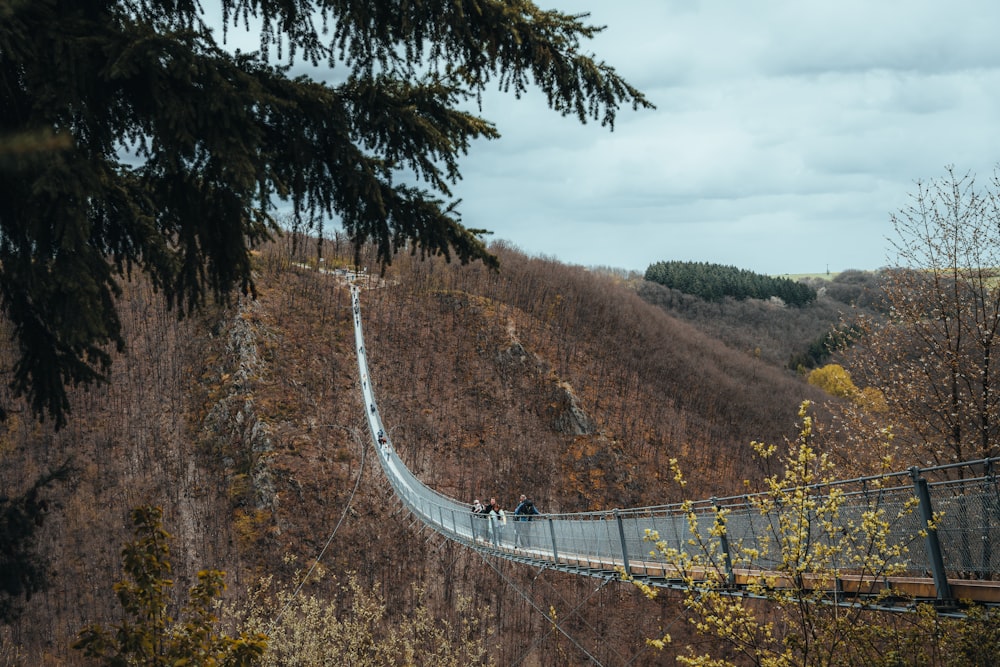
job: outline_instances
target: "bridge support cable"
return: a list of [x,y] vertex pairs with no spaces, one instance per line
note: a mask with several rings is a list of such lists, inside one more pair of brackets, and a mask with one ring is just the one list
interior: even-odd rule
[[[567,600],[565,596],[546,579],[542,579],[548,587],[549,591],[564,604],[569,611],[564,617],[560,615],[560,621],[564,622],[576,615],[582,623],[590,631],[591,636],[598,637],[599,633],[596,628],[578,613],[581,608],[596,595],[602,592],[606,586],[610,583],[619,581],[617,577],[611,576],[601,578],[600,584],[581,600],[576,600],[574,605],[571,608],[571,601]],[[532,581],[532,587],[543,573],[555,571],[550,568],[541,568]],[[615,657],[622,659],[625,657],[619,654]],[[603,607],[603,600],[599,604]],[[552,633],[551,628],[548,634]]]
[[326,426],[343,428],[349,432],[361,451],[361,459],[356,480],[339,519],[333,530],[306,573],[302,578],[277,615],[272,619],[267,628],[266,633],[270,634],[278,622],[298,595],[322,559],[346,517],[362,480],[366,458],[367,447],[362,442],[355,429],[337,425],[328,425]]
[[[549,631],[536,639],[521,656],[519,656],[511,665],[520,665],[531,651],[555,631],[560,632],[595,665],[602,667],[602,663],[561,626],[558,619],[552,619],[549,613],[541,607],[509,577],[500,570],[490,559],[483,555],[483,561],[487,563],[507,585],[517,593],[550,624]],[[596,589],[569,611],[567,618],[571,617],[598,592],[602,590],[612,579],[607,577]],[[587,626],[593,631],[592,626]]]

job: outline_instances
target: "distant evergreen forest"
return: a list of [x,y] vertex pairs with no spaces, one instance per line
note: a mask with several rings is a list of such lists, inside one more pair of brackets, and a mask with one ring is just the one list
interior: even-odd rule
[[645,279],[682,292],[697,296],[707,301],[718,302],[727,296],[741,301],[749,298],[765,300],[776,296],[786,304],[798,307],[806,306],[817,298],[817,291],[808,285],[786,278],[776,278],[733,267],[703,262],[670,261],[655,263],[647,267]]

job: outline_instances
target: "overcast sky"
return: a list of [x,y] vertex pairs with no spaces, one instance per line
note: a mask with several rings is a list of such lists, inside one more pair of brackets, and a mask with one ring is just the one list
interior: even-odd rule
[[938,180],[948,164],[986,184],[1000,159],[1000,3],[995,0],[841,0],[837,2],[801,0],[539,0],[538,5],[574,13],[590,12],[590,22],[608,28],[583,48],[613,66],[657,106],[655,110],[621,110],[613,131],[552,112],[538,93],[519,99],[498,93],[488,95],[482,112],[504,135],[498,140],[477,142],[462,162],[464,179],[455,189],[465,225],[488,230],[531,255],[544,255],[567,263],[644,271],[651,262],[673,260],[714,262],[774,275],[877,268],[892,264],[890,213],[905,207],[917,180]]
[[540,7],[591,13],[591,22],[608,28],[587,47],[647,94],[657,110],[621,111],[613,133],[595,123],[584,126],[547,109],[540,94],[519,100],[491,94],[482,114],[496,123],[503,138],[477,144],[464,161],[464,180],[457,189],[465,225],[489,230],[528,253],[586,266],[604,265],[642,271],[652,262],[668,260],[707,261],[773,274],[872,269],[891,264],[889,214],[905,206],[917,180],[940,179],[950,163],[960,174],[971,170],[984,185],[1000,159],[1000,4],[993,0],[766,1],[624,0],[547,0]]

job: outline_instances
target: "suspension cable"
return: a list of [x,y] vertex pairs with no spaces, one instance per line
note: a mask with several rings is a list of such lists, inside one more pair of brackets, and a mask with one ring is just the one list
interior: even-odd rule
[[269,634],[297,596],[316,568],[330,545],[347,515],[362,480],[367,448],[354,431],[342,427],[349,432],[356,442],[360,444],[361,452],[361,462],[354,486],[349,496],[339,519],[324,545],[308,570],[282,608],[267,627],[267,634]]
[[[603,667],[602,663],[585,648],[552,618],[493,563],[483,554],[482,559],[503,579],[505,583],[521,595],[527,603],[550,622],[552,626],[548,632],[533,643],[512,665],[518,665],[525,659],[530,651],[553,632],[553,628],[561,633],[586,656],[591,662],[599,667]],[[569,612],[570,617],[595,594],[612,580],[607,578],[588,596]]]

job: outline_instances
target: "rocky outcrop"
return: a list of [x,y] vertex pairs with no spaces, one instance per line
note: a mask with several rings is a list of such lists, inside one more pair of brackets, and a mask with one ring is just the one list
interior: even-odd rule
[[557,431],[564,434],[577,435],[592,435],[596,433],[596,423],[584,409],[569,383],[562,381],[556,381],[554,389],[556,396],[555,401],[553,401],[554,425]]
[[227,473],[231,497],[238,503],[253,504],[256,509],[272,509],[277,500],[274,483],[267,464],[268,454],[273,448],[267,425],[257,419],[252,387],[264,371],[265,366],[259,354],[257,341],[264,333],[257,324],[253,312],[259,305],[256,301],[243,300],[228,331],[227,351],[231,372],[221,375],[224,382],[220,390],[220,396],[211,409],[204,422],[204,429],[213,443],[213,449],[222,456],[222,461]]

